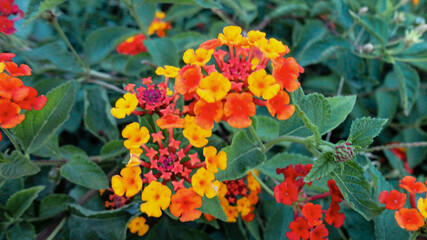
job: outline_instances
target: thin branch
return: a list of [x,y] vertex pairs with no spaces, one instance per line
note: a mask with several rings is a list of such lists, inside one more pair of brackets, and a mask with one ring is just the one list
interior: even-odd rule
[[369,148],[364,151],[366,152],[370,152],[386,150],[396,148],[405,148],[422,147],[426,147],[427,145],[427,141],[423,141],[421,142],[403,143],[399,143],[386,145]]
[[93,83],[101,86],[112,90],[123,94],[127,93],[126,91],[111,84],[107,83],[103,81],[98,80],[89,79],[85,81],[85,82],[89,83]]
[[211,11],[214,13],[224,21],[228,23],[229,24],[239,26],[241,25],[235,20],[231,18],[228,14],[224,13],[225,12],[219,9],[213,8],[211,8]]

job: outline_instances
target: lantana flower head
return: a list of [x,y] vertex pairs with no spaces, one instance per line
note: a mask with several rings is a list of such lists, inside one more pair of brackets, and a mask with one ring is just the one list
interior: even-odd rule
[[[17,4],[15,4],[15,0],[2,0],[0,5],[0,32],[5,34],[8,35],[12,34],[16,32],[16,30],[14,26],[14,23],[25,16],[24,12],[21,10]],[[12,19],[9,18],[13,15],[18,15]]]
[[138,53],[142,53],[147,52],[147,50],[143,43],[144,38],[146,37],[142,34],[137,34],[126,39],[125,41],[118,45],[117,50],[117,52],[126,55],[137,55]]
[[190,221],[198,219],[201,215],[201,211],[196,209],[202,207],[202,201],[201,197],[192,190],[192,188],[187,189],[181,188],[172,196],[171,201],[170,209],[172,216],[179,217],[182,222]]
[[165,37],[166,35],[166,30],[170,30],[172,26],[171,26],[170,22],[163,21],[166,16],[164,12],[158,11],[157,11],[154,19],[149,27],[148,32],[149,35],[157,34],[158,37]]
[[379,201],[381,204],[385,204],[385,207],[390,210],[396,210],[402,208],[405,204],[407,198],[406,194],[400,192],[396,190],[391,190],[389,194],[387,191],[382,191],[379,196]]
[[137,194],[141,189],[143,184],[142,180],[140,176],[141,172],[141,170],[139,166],[135,166],[131,167],[126,167],[121,170],[120,175],[116,175],[112,177],[111,182],[114,193],[120,196],[126,195],[127,197],[131,197]]
[[139,235],[137,236],[142,236],[146,234],[149,229],[149,227],[146,223],[146,219],[143,217],[137,217],[133,219],[132,219],[128,226],[129,229],[131,233],[135,234],[136,233]]
[[400,227],[409,231],[416,231],[425,224],[424,219],[424,218],[417,209],[412,209],[402,208],[395,212],[395,217],[396,221]]
[[172,191],[168,187],[156,181],[152,181],[147,187],[145,187],[142,193],[141,198],[146,203],[142,203],[140,207],[142,212],[146,213],[148,216],[159,217],[162,215],[162,211],[168,208],[170,204]]

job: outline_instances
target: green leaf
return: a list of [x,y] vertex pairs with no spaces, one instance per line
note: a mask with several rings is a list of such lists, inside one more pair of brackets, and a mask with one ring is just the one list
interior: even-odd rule
[[[406,152],[407,158],[408,163],[410,168],[414,168],[423,162],[425,158],[427,153],[426,148],[418,147],[415,147],[411,148],[407,148]],[[426,141],[426,137],[422,135],[419,131],[413,128],[409,128],[402,131],[404,137],[404,141],[407,142],[421,142]]]
[[364,171],[355,161],[352,161],[345,163],[345,164],[343,169],[337,168],[332,174],[332,176],[340,190],[345,199],[352,208],[364,217],[367,221],[371,220],[382,213],[385,207],[380,207],[372,196],[372,188],[368,181],[364,177]]
[[309,173],[308,173],[304,179],[305,182],[315,181],[316,180],[324,177],[334,171],[337,165],[337,164],[334,159],[333,153],[331,152],[323,152],[314,163],[312,168]]
[[29,19],[24,23],[27,24],[33,21],[42,14],[46,11],[54,8],[65,1],[66,0],[31,0],[30,5],[29,5],[26,18]]
[[386,118],[390,120],[390,121],[393,119],[397,112],[398,106],[398,98],[395,93],[391,92],[379,90],[375,92],[375,97],[377,104],[378,108],[377,109],[377,117],[380,118]]
[[135,4],[136,9],[135,9],[138,16],[144,26],[144,28],[148,30],[152,22],[155,17],[156,9],[156,4],[153,4],[141,3],[141,1],[136,1]]
[[17,219],[29,208],[31,204],[37,197],[40,191],[41,192],[45,187],[43,186],[36,186],[38,187],[34,187],[22,190],[12,195],[8,200],[6,204],[6,206],[7,210],[11,213],[14,218]]
[[88,156],[85,151],[73,145],[66,145],[61,147],[60,148],[60,156],[64,159],[70,159],[74,157],[75,156],[79,156],[84,158],[88,158]]
[[384,150],[386,151],[383,151],[386,157],[386,158],[392,167],[399,172],[399,174],[402,178],[407,175],[409,175],[405,168],[404,169],[403,161],[400,159],[390,151],[388,150]]
[[256,132],[259,137],[264,141],[268,141],[278,137],[279,135],[279,124],[277,120],[273,118],[264,116],[255,116],[256,122]]
[[225,222],[227,221],[227,217],[225,214],[221,205],[218,197],[211,198],[207,198],[206,196],[204,197],[202,197],[202,206],[197,210],[199,210],[203,213],[206,213],[211,215]]
[[299,154],[287,153],[279,153],[267,161],[262,165],[258,168],[262,173],[268,176],[277,180],[281,181],[283,180],[283,176],[281,175],[277,175],[276,170],[278,168],[284,168],[292,164],[294,165],[297,164],[312,164],[314,160],[310,157],[303,155]]
[[361,17],[350,11],[350,15],[361,25],[373,36],[383,45],[387,44],[388,36],[388,26],[387,22],[383,19],[379,17],[369,15],[365,15]]
[[289,3],[287,2],[283,2],[283,3],[273,9],[272,10],[266,17],[266,18],[271,19],[279,17],[288,15],[292,15],[303,14],[309,11],[309,9],[306,4],[307,3],[301,2],[300,3],[294,2]]
[[234,135],[231,146],[227,147],[223,149],[227,156],[227,168],[224,170],[219,170],[219,172],[215,174],[216,179],[220,181],[229,180],[233,180],[245,176],[249,170],[251,170],[261,164],[265,161],[266,157],[252,141],[250,141],[245,131],[240,131]]
[[77,89],[77,85],[75,81],[69,81],[50,91],[46,96],[48,100],[43,109],[39,111],[29,111],[25,113],[25,120],[13,129],[16,136],[21,144],[28,153],[32,153],[42,147],[45,143],[65,122],[69,117],[70,111],[74,103]]
[[98,86],[85,89],[84,94],[85,101],[84,102],[85,107],[84,122],[86,127],[90,132],[101,140],[104,141],[116,139],[119,137],[119,133],[117,127],[116,121],[110,112],[111,107],[106,90],[103,88]]
[[52,217],[66,210],[67,210],[68,204],[74,202],[74,199],[69,196],[65,194],[51,194],[42,199],[39,210],[39,217],[42,218],[47,218]]
[[179,54],[177,49],[174,44],[170,39],[166,38],[156,38],[158,39],[154,39],[144,40],[144,44],[149,52],[153,58],[154,63],[160,66],[170,65],[171,66],[178,66],[179,60]]
[[398,81],[399,85],[399,90],[401,101],[401,105],[403,106],[405,115],[408,116],[417,98],[419,93],[420,83],[420,79],[418,74],[416,70],[406,64],[397,62],[393,67],[392,77]]
[[101,160],[111,159],[118,156],[122,155],[128,152],[128,148],[127,150],[124,146],[124,141],[122,140],[114,140],[109,142],[108,142],[101,148],[100,157],[101,155]]
[[269,218],[265,226],[264,234],[263,236],[265,240],[287,239],[286,234],[287,231],[289,231],[289,225],[293,220],[293,215],[292,208],[288,206],[283,205],[279,205],[279,206],[275,211],[271,218]]
[[7,240],[18,240],[16,239],[23,240],[31,240],[36,239],[36,233],[35,229],[33,225],[29,223],[24,221],[14,225],[13,227],[8,230],[6,234]]
[[[207,36],[198,32],[195,32],[191,31],[189,32],[185,32],[174,35],[171,39],[174,43],[177,49],[180,49],[180,53],[186,50],[187,49],[193,48],[194,49],[198,48],[199,45],[205,41],[208,40]],[[174,6],[178,6],[180,5],[176,5]]]
[[222,6],[218,3],[213,0],[178,0],[180,1],[172,0],[143,0],[143,2],[150,3],[170,3],[174,4],[193,5],[197,5],[204,8],[222,8]]
[[32,162],[22,154],[19,151],[15,150],[8,156],[4,155],[2,156],[6,158],[0,160],[0,176],[7,179],[14,178],[20,178],[24,176],[34,175],[40,171],[40,168]]
[[[262,239],[260,234],[259,223],[258,224],[256,220],[255,222],[254,220],[249,222],[243,221],[245,225],[252,237],[256,240],[260,240]],[[253,218],[255,219],[258,217],[256,216]]]
[[[186,17],[192,17],[196,14],[202,10],[202,8],[198,6],[192,6],[176,4],[170,7],[166,14],[165,21],[173,21],[182,19]],[[191,33],[197,33],[201,35],[203,35],[197,32],[188,32]],[[176,35],[182,34],[186,34],[187,32],[183,33],[179,33]],[[180,50],[181,48],[178,47],[178,44],[177,46]]]
[[93,162],[87,158],[82,156],[77,155],[70,159],[66,164],[62,166],[60,172],[61,176],[74,183],[90,189],[103,189],[108,188],[108,181],[106,176],[102,169]]
[[90,64],[94,64],[99,62],[109,55],[117,46],[120,43],[128,37],[139,33],[137,30],[124,27],[119,27],[106,27],[100,28],[91,33],[86,40],[84,47],[85,56]]
[[366,221],[361,215],[354,211],[349,208],[343,208],[342,212],[346,215],[345,216],[344,226],[348,233],[349,233],[350,239],[376,240],[374,233],[374,225],[372,221]]
[[331,55],[343,49],[349,49],[351,45],[348,41],[342,38],[336,37],[332,37],[325,39],[320,39],[304,49],[299,56],[298,62],[302,67],[321,62],[326,59]]
[[130,214],[126,211],[139,205],[136,203],[132,203],[125,206],[117,209],[111,210],[96,211],[88,209],[78,204],[70,203],[72,204],[68,204],[68,208],[70,212],[74,215],[87,218],[101,219],[105,219],[115,217],[120,217],[127,216]]
[[320,132],[321,136],[322,135],[334,129],[340,125],[347,117],[353,109],[354,105],[356,101],[356,96],[352,95],[354,96],[339,96],[326,98],[328,101],[331,107],[331,112],[329,120],[326,123]]
[[365,117],[354,120],[351,126],[350,133],[349,137],[348,137],[347,141],[351,142],[353,145],[357,145],[363,148],[367,148],[373,141],[373,138],[377,136],[380,132],[383,126],[387,121],[386,119]]

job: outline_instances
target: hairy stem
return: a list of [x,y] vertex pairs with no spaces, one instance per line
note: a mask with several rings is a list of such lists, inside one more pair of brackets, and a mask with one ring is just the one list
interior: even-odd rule
[[250,170],[251,173],[255,179],[259,182],[261,186],[267,193],[273,197],[274,197],[274,193],[273,190],[272,190],[258,177],[254,171],[255,170]]

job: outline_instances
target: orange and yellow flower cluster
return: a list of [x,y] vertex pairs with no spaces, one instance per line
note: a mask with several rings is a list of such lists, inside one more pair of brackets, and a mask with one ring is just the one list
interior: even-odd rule
[[[187,65],[180,69],[175,80],[175,88],[178,93],[184,96],[184,100],[191,101],[188,111],[195,117],[194,122],[204,129],[213,129],[214,122],[227,121],[230,126],[237,128],[247,128],[253,123],[250,117],[254,117],[256,110],[256,105],[265,106],[273,117],[277,115],[278,120],[288,119],[294,112],[294,106],[290,104],[289,92],[295,91],[300,85],[296,78],[305,70],[291,57],[285,59],[284,55],[289,52],[289,48],[275,38],[265,39],[265,33],[258,31],[250,31],[245,38],[241,33],[241,28],[236,26],[224,27],[223,33],[219,34],[217,39],[210,40],[200,45],[198,49],[188,49],[183,56],[183,60]],[[267,73],[267,65],[271,62],[273,70],[271,74]]]
[[407,194],[398,192],[397,190],[391,190],[390,192],[382,191],[379,196],[379,203],[385,204],[385,208],[391,210],[397,210],[394,215],[396,221],[400,227],[409,231],[416,231],[425,225],[425,218],[427,218],[427,198],[419,198],[417,204],[415,199],[417,193],[423,193],[427,192],[427,187],[421,182],[417,182],[416,178],[411,176],[407,176],[399,181],[399,187],[405,190],[409,193],[410,209],[404,207],[407,199]]
[[[33,109],[36,110],[40,110],[45,106],[47,99],[45,96],[38,96],[37,92],[34,88],[26,86],[24,84],[17,76],[27,76],[31,75],[31,69],[25,64],[18,65],[11,60],[15,57],[15,54],[9,53],[0,53],[0,128],[9,129],[14,127],[23,121],[26,115],[20,113],[22,109],[29,111]],[[2,137],[0,133],[0,142]]]

